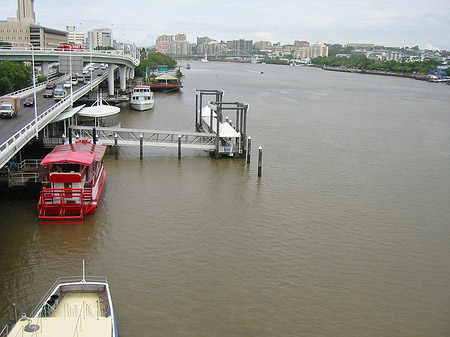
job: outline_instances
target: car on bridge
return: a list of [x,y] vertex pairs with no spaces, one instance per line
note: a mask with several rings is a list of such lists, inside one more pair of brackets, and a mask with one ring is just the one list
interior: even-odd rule
[[43,95],[43,97],[48,98],[52,98],[54,94],[53,91],[53,89],[46,89]]
[[46,84],[46,89],[54,89],[56,86],[56,84],[52,82],[50,82]]
[[23,105],[26,106],[34,106],[34,98],[30,96],[30,97],[25,98]]

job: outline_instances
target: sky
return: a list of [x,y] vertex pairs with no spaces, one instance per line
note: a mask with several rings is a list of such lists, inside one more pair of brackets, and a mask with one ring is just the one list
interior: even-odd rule
[[[372,43],[389,47],[412,47],[417,45],[422,49],[441,49],[450,50],[450,0],[274,0],[122,0],[35,0],[34,4],[37,23],[43,26],[65,30],[67,25],[75,25],[78,30],[86,32],[95,28],[112,28],[114,39],[134,43],[140,47],[148,47],[154,45],[159,35],[185,33],[189,42],[196,42],[197,37],[206,36],[219,41],[241,39],[276,42],[283,44],[293,44],[294,40],[305,40],[311,43]],[[17,0],[0,0],[0,20],[16,16]]]

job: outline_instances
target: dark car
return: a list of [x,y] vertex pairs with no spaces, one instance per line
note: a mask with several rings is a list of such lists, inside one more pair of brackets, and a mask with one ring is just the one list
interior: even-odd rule
[[24,106],[34,106],[34,98],[32,97],[27,97],[24,101]]
[[49,82],[48,84],[47,82],[46,89],[54,89],[56,86],[56,84],[52,82]]
[[54,94],[53,93],[53,89],[49,89],[45,90],[45,91],[43,95],[46,98],[52,98]]

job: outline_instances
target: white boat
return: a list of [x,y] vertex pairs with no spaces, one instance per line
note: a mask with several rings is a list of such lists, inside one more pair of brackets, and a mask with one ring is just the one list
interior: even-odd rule
[[149,85],[136,85],[132,90],[131,96],[130,99],[130,104],[132,108],[139,111],[152,109],[154,104],[154,100],[153,93]]
[[110,292],[106,277],[84,277],[84,263],[83,261],[83,277],[75,277],[59,278],[47,293],[33,312],[29,318],[24,313],[7,335],[8,337],[21,336],[29,336],[50,337],[54,336],[65,337],[81,336],[90,337],[117,337],[117,329]]
[[208,58],[206,52],[204,58],[201,59],[201,62],[205,63],[209,62]]

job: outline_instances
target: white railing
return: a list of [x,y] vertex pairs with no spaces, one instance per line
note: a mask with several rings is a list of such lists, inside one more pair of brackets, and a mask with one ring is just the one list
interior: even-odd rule
[[[43,112],[36,118],[19,130],[2,144],[0,146],[0,168],[4,166],[12,156],[16,153],[30,140],[36,135],[36,121],[38,125],[38,130],[40,130],[53,120],[54,118],[71,104],[71,96],[69,95],[55,104],[47,110]],[[96,86],[108,77],[108,73],[106,72],[90,83],[78,89],[72,93],[73,101],[77,100],[90,90],[90,88]]]
[[7,325],[5,325],[3,329],[2,329],[0,333],[0,337],[7,337],[9,332],[9,326]]
[[[97,138],[102,145],[114,145],[116,136],[118,145],[119,146],[138,146],[140,143],[141,134],[143,139],[143,144],[147,146],[166,147],[178,147],[178,136],[181,135],[181,143],[183,148],[206,150],[215,149],[215,134],[209,133],[190,132],[170,131],[161,131],[137,129],[119,128],[96,127]],[[78,132],[77,136],[81,138],[92,138],[93,127],[77,126],[72,126],[73,132]]]
[[[69,277],[61,277],[56,280],[47,293],[43,296],[41,300],[32,312],[31,317],[33,317],[36,315],[46,302],[50,296],[58,286],[62,284],[73,283],[78,283],[82,281],[82,277],[76,276],[71,276]],[[97,283],[103,283],[107,284],[107,278],[103,276],[87,276],[86,275],[85,280],[88,284],[90,282]]]
[[[24,88],[2,96],[0,98],[5,97],[14,96],[20,98],[27,96],[34,91],[34,86],[29,86],[31,87]],[[49,82],[47,81],[36,85],[36,90],[39,91],[45,89],[46,85]],[[52,80],[52,81],[56,81],[65,80],[69,78],[69,75],[64,75],[59,77]]]
[[[93,58],[100,57],[104,57],[111,58],[112,62],[114,59],[119,60],[126,60],[132,62],[136,67],[140,63],[138,51],[135,53],[128,53],[128,51],[118,50],[95,50],[91,51],[87,49],[75,49],[71,51],[65,50],[59,50],[58,46],[53,48],[34,48],[34,55],[36,56],[53,54],[51,55],[69,55],[70,52],[72,55],[79,56],[89,57],[92,55]],[[4,46],[0,48],[0,54],[6,54],[17,55],[22,53],[31,54],[32,49],[31,46],[15,47],[10,47]]]

